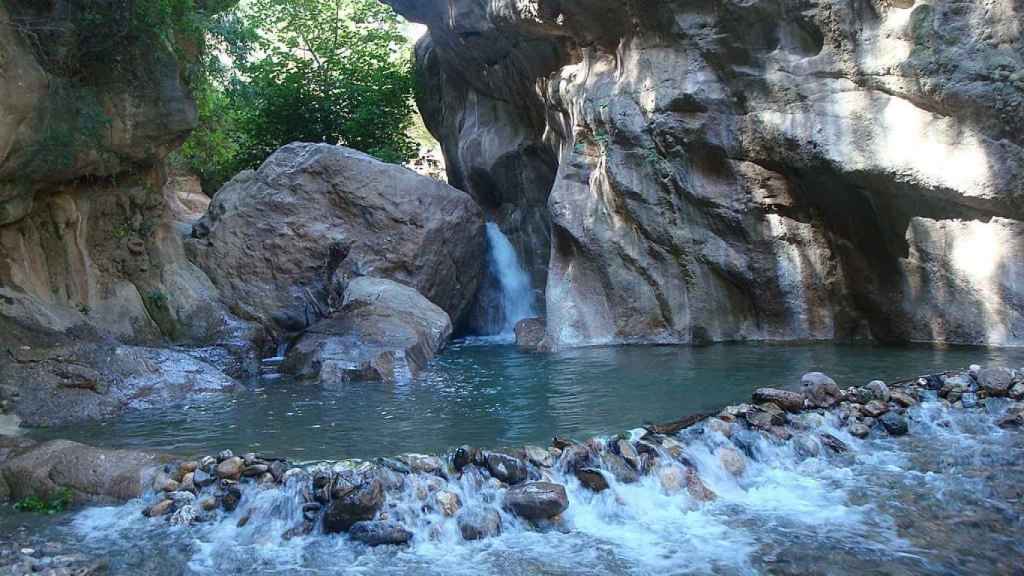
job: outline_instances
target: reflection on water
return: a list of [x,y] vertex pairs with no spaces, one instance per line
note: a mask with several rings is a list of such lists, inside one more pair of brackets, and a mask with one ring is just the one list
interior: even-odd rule
[[455,343],[418,380],[405,384],[360,383],[319,386],[282,381],[251,384],[248,391],[187,406],[137,412],[109,422],[34,432],[39,437],[70,437],[98,445],[163,449],[186,454],[208,453],[222,449],[254,450],[299,461],[331,458],[368,457],[412,451],[437,453],[461,443],[498,447],[547,442],[554,435],[578,438],[628,429],[649,421],[670,421],[691,413],[745,400],[755,387],[797,385],[803,372],[825,370],[842,385],[859,385],[875,378],[889,380],[976,363],[1022,365],[1024,350],[914,347],[889,348],[866,345],[718,345],[706,347],[648,346],[575,349],[552,354],[525,353],[510,345]]

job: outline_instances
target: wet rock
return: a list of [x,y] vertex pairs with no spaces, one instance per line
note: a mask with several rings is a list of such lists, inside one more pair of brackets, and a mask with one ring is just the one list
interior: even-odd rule
[[667,494],[671,495],[679,493],[686,487],[687,479],[685,469],[676,465],[664,466],[658,469],[657,474],[660,483],[663,489]]
[[805,458],[813,458],[820,455],[820,445],[811,438],[802,435],[795,438],[793,442],[794,449],[798,456]]
[[465,445],[456,449],[452,457],[452,467],[458,472],[462,471],[462,469],[478,460],[479,456],[479,449]]
[[715,500],[717,496],[711,489],[707,487],[697,473],[693,468],[687,468],[685,472],[686,484],[687,491],[693,499],[703,502],[707,502]]
[[883,427],[890,435],[897,436],[901,436],[907,434],[909,431],[908,423],[905,417],[895,412],[888,412],[880,417],[879,420]]
[[352,539],[370,546],[393,545],[399,545],[408,543],[414,535],[398,523],[391,521],[360,521],[353,524],[348,531]]
[[181,463],[179,467],[182,474],[186,474],[195,472],[199,467],[199,461],[187,461],[182,463]]
[[773,403],[782,409],[788,412],[799,412],[803,410],[805,398],[803,394],[796,392],[786,390],[771,388],[758,388],[753,394],[752,399],[756,404]]
[[263,464],[254,464],[252,465],[247,465],[242,472],[242,476],[249,478],[254,478],[269,473],[270,466]]
[[176,508],[194,504],[196,500],[196,496],[190,492],[180,491],[169,493],[164,496],[173,502]]
[[635,470],[641,470],[641,463],[640,456],[633,444],[628,440],[619,438],[614,444],[616,453],[620,456]]
[[484,459],[488,470],[493,477],[507,484],[512,485],[518,484],[527,480],[528,476],[528,470],[526,464],[517,458],[506,454],[490,452],[485,454]]
[[443,461],[439,458],[435,456],[416,454],[406,454],[398,457],[398,460],[407,465],[412,472],[416,473],[436,475],[443,475],[445,466]]
[[536,446],[526,446],[525,451],[527,459],[536,466],[546,468],[553,467],[557,461],[556,456],[553,451]]
[[446,490],[441,490],[435,494],[435,499],[439,508],[444,515],[448,517],[454,517],[462,507],[462,501],[456,493]]
[[235,480],[239,479],[244,468],[244,464],[242,458],[236,457],[230,457],[223,460],[217,465],[216,472],[217,477],[221,479]]
[[718,418],[712,418],[707,421],[706,425],[708,430],[722,435],[727,438],[732,437],[732,424],[724,421]]
[[913,396],[906,392],[899,390],[893,390],[890,395],[892,401],[905,408],[907,408],[917,404],[917,400]]
[[223,510],[230,513],[236,510],[242,498],[242,494],[240,488],[236,485],[230,485],[223,487],[223,492],[219,498],[220,503]]
[[207,497],[201,500],[200,500],[198,504],[201,510],[207,512],[211,512],[217,509],[220,505],[216,498],[212,497]]
[[593,455],[591,451],[587,446],[579,444],[571,444],[563,448],[560,463],[564,470],[571,472],[583,467],[589,467],[593,462]]
[[737,477],[742,475],[746,469],[746,458],[738,451],[731,447],[726,446],[719,449],[718,456],[720,462],[723,468],[730,474]]
[[601,457],[602,462],[605,469],[610,472],[617,482],[627,484],[639,481],[639,475],[636,469],[630,466],[628,462],[623,457],[611,452],[606,452]]
[[841,390],[833,379],[822,373],[818,372],[813,372],[804,375],[801,380],[802,390],[804,395],[812,406],[820,408],[829,408],[835,405],[842,397]]
[[311,534],[313,532],[315,525],[309,521],[303,521],[303,522],[289,529],[282,534],[282,539],[286,541]]
[[847,429],[851,436],[858,438],[864,438],[868,436],[870,432],[869,427],[862,423],[858,422],[851,422]]
[[785,417],[781,410],[774,404],[768,403],[757,407],[752,407],[743,413],[744,418],[750,427],[761,430],[768,430],[773,426],[781,424],[785,422]]
[[1008,396],[1010,391],[1013,386],[1013,375],[1012,371],[1006,368],[987,368],[980,371],[977,377],[979,387],[993,397],[1003,397]]
[[210,474],[202,469],[197,469],[193,474],[192,479],[193,483],[197,488],[201,489],[213,484],[217,480]]
[[833,452],[839,454],[844,453],[849,451],[848,446],[838,438],[831,434],[824,433],[819,436],[823,446],[824,446]]
[[230,459],[234,457],[233,451],[229,449],[226,449],[218,453],[217,460],[218,462],[222,462],[226,460]]
[[544,347],[544,341],[546,334],[546,323],[544,318],[527,318],[519,321],[514,328],[516,344],[520,347],[529,350],[542,350]]
[[1009,393],[1010,397],[1015,400],[1020,400],[1024,399],[1024,382],[1019,382],[1012,387]]
[[567,510],[569,503],[565,489],[562,485],[545,482],[532,482],[513,487],[507,491],[504,497],[503,504],[506,509],[520,517],[529,520],[543,520],[552,518]]
[[178,490],[180,485],[179,482],[169,478],[167,478],[159,488],[159,491],[168,492],[174,492]]
[[285,473],[287,472],[287,465],[284,461],[276,460],[269,465],[269,471],[275,482],[279,483],[283,481]]
[[864,405],[863,413],[873,418],[877,418],[889,411],[889,407],[886,403],[879,400],[873,400]]
[[185,474],[180,485],[180,489],[186,491],[193,493],[197,492],[198,490],[194,483],[194,472],[189,473]]
[[211,456],[206,456],[199,460],[199,469],[207,472],[212,474],[217,463],[217,459]]
[[580,468],[575,471],[575,476],[583,486],[594,492],[601,492],[610,488],[602,470],[598,468]]
[[372,480],[358,485],[344,494],[340,494],[331,502],[323,518],[323,530],[328,533],[335,533],[347,531],[355,522],[371,520],[383,505],[385,496],[382,484],[377,480]]
[[152,518],[163,516],[171,512],[174,504],[173,500],[162,500],[142,511],[144,516]]
[[463,538],[468,541],[474,541],[500,535],[502,528],[501,516],[495,509],[474,507],[466,509],[459,513],[457,521],[459,530]]
[[871,394],[873,400],[876,400],[883,403],[889,402],[891,393],[889,388],[882,380],[875,380],[868,383],[865,387]]

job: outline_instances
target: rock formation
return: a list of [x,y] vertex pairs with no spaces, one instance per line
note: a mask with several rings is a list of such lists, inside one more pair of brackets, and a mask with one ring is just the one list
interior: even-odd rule
[[719,340],[856,338],[1002,344],[1024,344],[1023,271],[1015,263],[1024,247],[1021,200],[1024,189],[1024,5],[1018,0],[984,2],[891,0],[620,1],[386,0],[405,16],[431,29],[416,51],[426,124],[443,143],[451,183],[474,196],[516,244],[537,282],[546,283],[548,340],[555,346],[631,341],[699,342]]
[[277,150],[256,172],[242,172],[217,193],[206,216],[196,226],[188,250],[240,316],[283,331],[298,331],[333,313],[351,280],[365,275],[390,279],[414,288],[457,322],[469,307],[476,292],[485,256],[482,214],[470,197],[448,185],[350,149],[332,145],[295,143]]

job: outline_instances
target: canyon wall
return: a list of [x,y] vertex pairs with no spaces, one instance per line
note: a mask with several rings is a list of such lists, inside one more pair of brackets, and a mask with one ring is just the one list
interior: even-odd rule
[[840,339],[870,337],[885,341],[934,341],[1007,345],[1024,344],[1024,272],[1017,262],[1022,249],[1024,169],[1024,3],[1020,0],[659,0],[386,0],[403,15],[430,28],[417,49],[421,107],[428,126],[443,144],[451,182],[474,196],[519,249],[539,288],[546,290],[548,339],[556,346],[638,341],[689,342],[758,339]]

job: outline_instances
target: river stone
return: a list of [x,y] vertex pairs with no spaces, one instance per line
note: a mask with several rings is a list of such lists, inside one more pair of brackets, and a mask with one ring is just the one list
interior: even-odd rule
[[773,403],[788,412],[799,412],[803,410],[805,398],[803,394],[791,391],[772,388],[758,388],[753,394],[752,400],[758,404]]
[[890,395],[892,401],[905,408],[907,408],[917,404],[917,400],[908,393],[901,390],[893,390]]
[[609,484],[602,470],[598,468],[580,468],[575,471],[575,477],[580,481],[581,485],[594,492],[601,492],[609,488]]
[[571,444],[562,449],[562,454],[560,458],[560,464],[565,471],[572,472],[580,468],[590,466],[593,462],[593,455],[591,451],[587,446],[580,444]]
[[879,420],[884,428],[890,435],[897,436],[901,436],[907,434],[909,431],[909,427],[906,418],[896,412],[888,412],[880,417]]
[[459,530],[463,538],[468,541],[474,541],[500,535],[502,528],[501,516],[496,510],[489,508],[472,507],[463,510],[459,513],[457,521]]
[[630,441],[621,437],[615,444],[616,452],[635,470],[641,470],[642,466],[640,456],[636,449]]
[[986,391],[990,396],[997,397],[1003,397],[1008,396],[1013,384],[1013,375],[1012,371],[1006,368],[987,368],[980,371],[977,378],[980,388]]
[[611,473],[617,482],[625,484],[634,483],[639,480],[639,475],[637,469],[632,467],[622,456],[611,452],[606,452],[600,456],[604,469]]
[[841,399],[842,395],[840,389],[834,380],[823,373],[817,372],[812,372],[804,375],[801,380],[802,391],[812,406],[820,408],[829,408],[833,406]]
[[236,510],[242,498],[242,493],[240,488],[236,485],[232,484],[223,487],[223,491],[219,498],[220,504],[223,510],[229,513]]
[[202,469],[197,469],[193,474],[192,478],[193,482],[197,488],[202,489],[212,484],[217,480],[210,474]]
[[1016,400],[1020,400],[1024,399],[1024,382],[1018,382],[1010,389],[1009,395],[1012,399]]
[[355,522],[372,520],[384,503],[385,496],[382,484],[375,479],[360,484],[351,490],[330,502],[323,519],[323,528],[326,533],[337,533],[347,531]]
[[884,403],[889,401],[891,393],[889,388],[882,380],[873,380],[864,387],[871,393],[873,399]]
[[456,472],[460,472],[467,466],[477,461],[480,451],[476,448],[467,445],[463,445],[456,449],[452,456],[452,466]]
[[827,433],[821,433],[819,438],[824,446],[833,452],[837,454],[848,452],[849,448],[843,441],[831,434]]
[[686,487],[687,481],[687,476],[684,468],[677,465],[661,466],[657,472],[658,479],[663,489],[667,494],[672,495],[679,493]]
[[860,422],[856,422],[849,423],[848,430],[851,436],[858,438],[864,438],[868,436],[870,432],[869,427],[864,424]]
[[438,475],[443,475],[445,466],[443,461],[439,458],[435,456],[416,454],[405,454],[398,457],[398,460],[407,465],[412,472],[416,473]]
[[529,318],[518,321],[514,328],[515,337],[517,346],[529,350],[538,350],[542,349],[546,331],[546,323],[544,318]]
[[199,505],[202,510],[207,512],[211,512],[217,509],[220,505],[215,497],[207,497],[199,501]]
[[746,469],[746,459],[740,452],[730,446],[725,446],[719,449],[718,457],[723,468],[730,474],[737,477],[742,475]]
[[890,410],[887,404],[879,400],[873,400],[864,405],[863,413],[873,418],[877,418]]
[[793,447],[798,456],[805,458],[814,458],[819,456],[821,450],[820,445],[808,436],[800,435],[793,439]]
[[569,502],[564,486],[557,484],[545,482],[532,482],[513,487],[506,492],[503,501],[503,505],[506,509],[520,517],[529,520],[544,520],[552,518],[562,513],[568,508]]
[[268,473],[270,468],[267,464],[253,464],[251,465],[247,465],[242,472],[242,476],[249,478],[258,477]]
[[507,484],[512,485],[518,484],[527,480],[528,476],[528,470],[526,464],[517,458],[509,455],[495,452],[490,452],[485,454],[484,458],[488,470],[493,477]]
[[556,462],[556,456],[550,451],[541,447],[528,445],[524,449],[528,460],[536,466],[545,468],[549,468],[554,466]]
[[442,490],[437,492],[434,496],[439,508],[444,515],[448,517],[454,517],[462,507],[462,501],[456,493],[446,490]]
[[169,513],[174,505],[174,501],[167,499],[158,502],[147,508],[143,512],[144,516],[152,518],[163,516]]
[[216,470],[217,477],[221,479],[235,480],[239,479],[244,468],[244,466],[242,458],[232,456],[225,459],[218,464]]
[[715,500],[717,496],[711,489],[706,486],[696,471],[692,468],[687,468],[685,472],[686,484],[687,491],[692,498],[701,502],[707,502]]
[[234,457],[233,451],[229,449],[226,449],[218,453],[217,460],[218,462],[222,462],[226,460],[230,459]]
[[370,546],[393,545],[407,544],[413,537],[412,533],[396,522],[390,521],[360,521],[352,524],[348,531],[350,537],[354,540]]
[[732,424],[718,418],[711,418],[706,423],[707,430],[720,434],[727,438],[732,437]]

